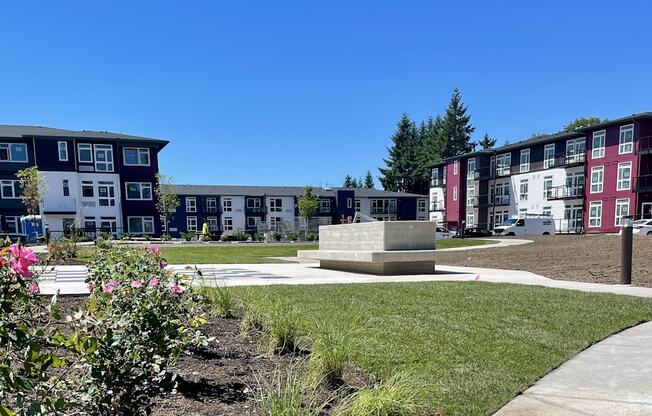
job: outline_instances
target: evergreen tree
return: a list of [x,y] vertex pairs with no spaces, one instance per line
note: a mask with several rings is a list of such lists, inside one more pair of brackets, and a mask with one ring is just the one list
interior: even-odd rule
[[426,166],[441,160],[443,152],[445,148],[445,141],[441,133],[442,123],[442,118],[438,116],[434,119],[430,116],[426,121],[421,123],[417,132],[417,138],[416,159],[418,168],[414,172],[412,192],[423,194],[428,194],[430,172]]
[[565,126],[564,127],[564,131],[569,132],[574,130],[578,128],[587,127],[598,124],[609,121],[606,119],[602,120],[597,117],[583,118],[585,117],[579,117],[574,120]]
[[352,188],[354,179],[349,175],[347,174],[345,177],[343,185],[344,188]]
[[381,175],[380,180],[385,190],[391,191],[408,192],[414,191],[414,181],[415,175],[419,169],[419,163],[417,159],[418,137],[417,130],[415,124],[405,112],[398,122],[396,132],[391,136],[392,146],[388,148],[388,157],[384,160],[386,167],[379,169]]
[[364,182],[364,187],[368,189],[374,189],[375,186],[374,183],[373,177],[370,171],[368,170],[365,177]]
[[488,134],[486,132],[484,136],[478,143],[479,146],[483,149],[489,149],[493,148],[496,144],[497,140],[494,138],[490,138]]
[[470,122],[470,116],[467,112],[467,108],[463,105],[460,91],[456,88],[453,92],[446,113],[442,122],[441,133],[446,145],[442,156],[446,158],[473,151],[474,146],[470,139],[475,129]]

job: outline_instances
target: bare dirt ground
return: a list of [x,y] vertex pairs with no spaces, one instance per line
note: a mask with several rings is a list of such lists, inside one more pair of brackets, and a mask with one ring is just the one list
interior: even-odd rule
[[[524,270],[554,279],[601,283],[619,283],[620,275],[620,236],[612,235],[559,235],[552,236],[526,237],[535,242],[530,244],[515,246],[454,252],[441,252],[436,254],[436,263],[445,265]],[[635,237],[634,242],[632,283],[641,286],[652,287],[652,237]]]

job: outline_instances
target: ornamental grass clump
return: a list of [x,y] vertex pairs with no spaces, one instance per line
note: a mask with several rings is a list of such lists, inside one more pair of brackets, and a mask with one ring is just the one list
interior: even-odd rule
[[176,384],[171,366],[176,363],[182,351],[192,346],[206,345],[209,341],[198,328],[206,322],[198,297],[191,290],[191,282],[187,276],[177,276],[165,270],[165,265],[156,246],[148,248],[123,248],[105,246],[97,250],[89,266],[89,275],[86,282],[90,291],[87,307],[72,320],[75,332],[84,343],[95,347],[81,351],[79,362],[81,388],[79,398],[84,404],[85,411],[92,415],[139,415],[149,413],[155,398],[174,389]]
[[313,341],[310,356],[308,362],[308,368],[311,380],[315,383],[319,383],[323,381],[335,386],[343,384],[343,376],[345,368],[352,360],[354,348],[354,338],[353,333],[349,330],[343,330],[336,326],[330,325],[317,324],[317,328],[313,333]]
[[280,353],[278,354],[297,352],[305,349],[305,344],[308,340],[301,328],[301,320],[299,314],[290,304],[278,303],[272,307],[271,311],[263,315],[263,328],[268,344],[268,350],[273,353]]

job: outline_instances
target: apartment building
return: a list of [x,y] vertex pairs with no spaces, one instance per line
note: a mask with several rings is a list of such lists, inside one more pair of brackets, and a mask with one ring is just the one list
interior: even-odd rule
[[443,223],[452,228],[475,226],[492,228],[511,216],[523,213],[549,214],[554,218],[558,232],[617,232],[624,216],[652,217],[652,113],[640,113],[575,131],[537,137],[497,148],[474,152],[447,159],[429,167],[431,175],[429,218]]
[[[284,228],[297,229],[301,227],[296,201],[304,194],[304,187],[264,186],[190,185],[176,185],[175,190],[181,204],[174,213],[170,225],[170,235],[177,236],[183,232],[200,232],[205,221],[213,235],[232,234],[239,231],[254,232]],[[373,189],[351,188],[316,188],[312,189],[319,198],[319,205],[312,221],[316,224],[338,224],[342,218],[355,217],[356,212],[380,220],[428,220],[427,196],[414,194],[391,192]]]
[[97,229],[117,235],[124,232],[157,235],[161,233],[160,218],[156,215],[154,194],[155,176],[158,171],[158,152],[169,142],[164,140],[106,132],[68,130],[34,126],[0,125],[0,229],[4,232],[20,232],[19,217],[27,214],[19,195],[20,190],[16,176],[17,171],[36,165],[45,182],[45,190],[40,209],[44,226],[48,228],[55,238],[74,226],[95,234]]

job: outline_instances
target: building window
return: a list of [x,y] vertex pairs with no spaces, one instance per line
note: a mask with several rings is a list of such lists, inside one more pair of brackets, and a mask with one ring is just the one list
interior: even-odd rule
[[0,143],[0,162],[28,162],[27,151],[27,145],[18,143]]
[[207,226],[208,224],[209,231],[213,232],[217,232],[219,227],[218,226],[218,221],[217,217],[213,216],[210,216],[206,218]]
[[67,197],[70,196],[69,180],[65,179],[62,182],[62,188],[63,196]]
[[458,195],[458,190],[457,186],[454,186],[453,189],[453,201],[457,201]]
[[467,206],[473,206],[475,201],[475,186],[468,186],[467,189]]
[[210,198],[206,198],[206,212],[209,213],[216,213],[217,211],[217,198],[211,197]]
[[519,172],[522,173],[529,172],[530,168],[530,149],[522,149],[520,155],[520,168]]
[[111,145],[99,144],[95,144],[95,170],[99,172],[113,172],[113,149]]
[[604,168],[602,165],[597,167],[593,167],[591,171],[591,193],[599,193],[603,192]]
[[79,162],[86,163],[92,163],[93,161],[92,146],[91,144],[78,144],[78,158]]
[[602,207],[602,201],[594,201],[590,203],[589,214],[589,227],[601,227]]
[[605,130],[601,130],[593,133],[592,142],[592,159],[596,159],[604,157],[605,153],[605,140],[606,134]]
[[67,161],[69,160],[68,153],[68,143],[65,141],[59,141],[58,144],[58,155],[59,161]]
[[552,207],[548,206],[546,206],[542,208],[542,214],[545,215],[551,216],[552,214]]
[[0,180],[1,192],[2,198],[7,199],[18,199],[20,194],[20,185],[18,180]]
[[135,235],[142,234],[154,234],[154,218],[150,216],[144,217],[127,217],[128,225],[128,232]]
[[[186,212],[196,212],[196,197],[187,197],[185,198],[186,204]],[[196,222],[196,218],[195,216],[195,220]]]
[[225,217],[223,218],[224,224],[224,231],[233,231],[233,221],[232,217]]
[[473,212],[468,212],[466,218],[466,227],[473,227],[475,224],[475,213]]
[[125,183],[126,189],[126,199],[131,200],[152,200],[152,183],[140,183],[128,182]]
[[633,150],[633,140],[634,126],[632,125],[620,126],[619,141],[619,149],[618,153],[620,154],[631,153]]
[[328,199],[320,199],[319,202],[319,208],[320,212],[326,213],[330,212],[331,208],[331,201]]
[[496,168],[496,174],[499,176],[506,176],[510,175],[511,169],[511,153],[506,153],[497,156],[495,160]]
[[[197,217],[195,216],[189,216],[186,218],[187,232],[196,232],[197,230]],[[187,198],[186,201],[188,200]]]
[[[508,182],[496,184],[495,189],[495,196],[491,199],[493,199],[495,204],[506,205],[510,203],[510,185]],[[493,194],[494,190],[492,187],[489,191]]]
[[360,212],[361,208],[361,200],[359,199],[355,199],[355,208],[354,208],[356,212]]
[[232,198],[223,198],[222,201],[222,207],[224,212],[232,212]]
[[352,198],[347,198],[347,209],[351,209],[353,206],[353,202]]
[[418,202],[418,212],[423,213],[423,212],[427,212],[427,200],[423,199],[419,199]]
[[543,195],[544,199],[548,199],[552,197],[553,180],[553,176],[546,176],[545,178],[544,176],[543,187]]
[[85,198],[92,198],[94,197],[94,193],[93,182],[91,181],[82,181],[82,197]]
[[458,175],[459,165],[459,161],[457,160],[455,160],[453,164],[454,171],[454,175]]
[[271,199],[270,200],[270,211],[273,212],[282,212],[282,199],[280,198],[273,198]]
[[544,169],[554,167],[555,161],[554,156],[555,158],[555,143],[551,144],[545,145],[544,150]]
[[16,216],[9,216],[5,217],[5,232],[12,233],[18,233],[19,229],[18,224],[19,224],[18,219]]
[[252,208],[257,209],[261,207],[261,199],[259,198],[247,198],[247,208]]
[[260,221],[260,217],[247,217],[247,226],[250,227],[256,227]]
[[617,199],[615,207],[615,226],[622,226],[622,218],[629,215],[629,207],[630,199]]
[[123,148],[123,161],[124,165],[129,166],[150,166],[150,154],[148,148]]
[[476,166],[476,158],[469,158],[467,162],[467,178],[474,178],[475,174]]
[[[102,232],[115,234],[117,231],[117,221],[115,217],[100,217],[100,227],[102,231]],[[74,225],[74,219],[71,219],[71,220]]]
[[528,180],[526,179],[522,179],[521,181],[520,179],[519,196],[520,201],[524,201],[528,199],[528,191],[529,187]]
[[631,187],[631,170],[632,162],[627,162],[618,164],[617,183],[617,191],[624,190],[629,190]]
[[98,181],[98,202],[99,206],[103,206],[106,207],[111,206],[115,206],[115,191],[113,182]]
[[585,148],[585,138],[581,138],[577,139],[568,140],[566,146],[566,163],[577,163],[584,162]]
[[89,232],[95,232],[96,230],[96,222],[95,217],[84,217],[84,231]]

